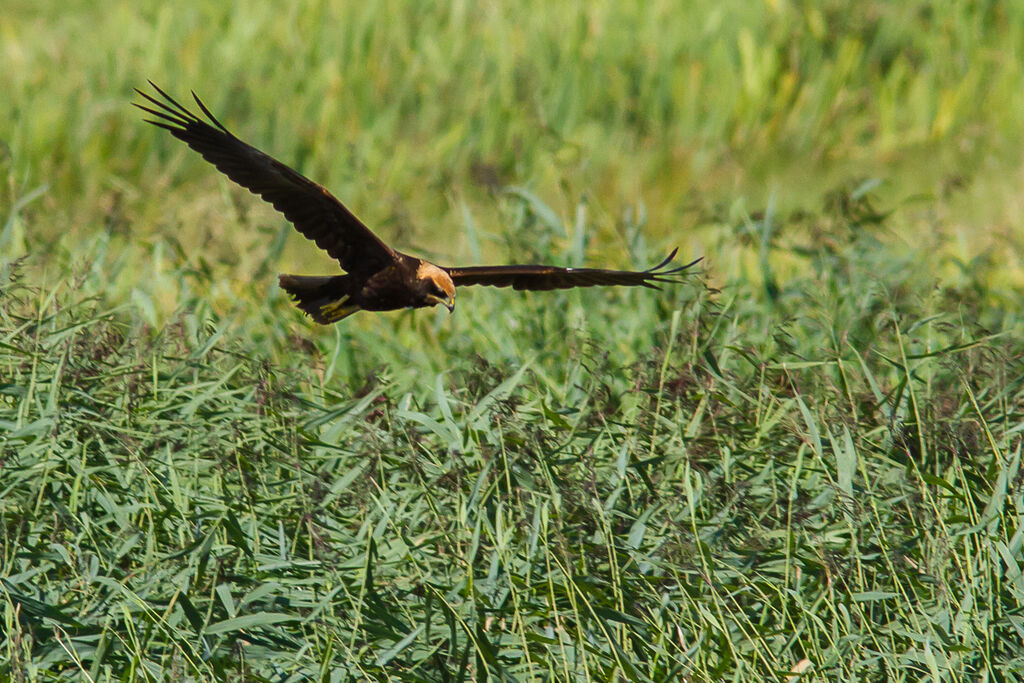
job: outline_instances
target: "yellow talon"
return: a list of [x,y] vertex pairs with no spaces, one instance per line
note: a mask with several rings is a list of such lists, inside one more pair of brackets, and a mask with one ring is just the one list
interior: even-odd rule
[[329,323],[337,322],[361,309],[356,305],[345,305],[349,298],[347,295],[334,302],[321,306],[320,311],[321,316]]

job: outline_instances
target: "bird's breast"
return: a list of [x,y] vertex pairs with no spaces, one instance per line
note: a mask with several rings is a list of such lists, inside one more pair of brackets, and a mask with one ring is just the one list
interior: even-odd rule
[[415,300],[412,284],[403,269],[397,266],[391,266],[375,273],[367,279],[360,291],[359,296],[363,308],[367,310],[392,310],[409,307],[415,305]]

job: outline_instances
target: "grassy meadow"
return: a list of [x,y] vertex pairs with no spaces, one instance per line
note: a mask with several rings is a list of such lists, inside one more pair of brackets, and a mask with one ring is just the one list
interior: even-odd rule
[[[12,0],[0,22],[0,681],[384,681],[1012,681],[1024,676],[1024,312],[1024,4],[911,2],[517,2],[98,3]],[[193,89],[230,130],[325,185],[393,245],[444,264],[527,262],[647,268],[677,245],[683,260],[704,256],[688,283],[658,292],[606,289],[527,294],[484,288],[460,289],[457,310],[359,314],[333,327],[315,327],[276,288],[276,272],[327,273],[337,267],[268,206],[231,183],[130,105],[149,78],[184,102]]]

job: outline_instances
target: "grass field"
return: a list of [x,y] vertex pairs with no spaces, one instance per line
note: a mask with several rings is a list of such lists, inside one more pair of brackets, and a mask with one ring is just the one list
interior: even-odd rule
[[[13,1],[0,16],[0,556],[0,681],[94,680],[1013,681],[1024,675],[1024,541],[1021,454],[1024,432],[1024,163],[1024,6],[1017,3],[690,2],[444,3],[69,3]],[[527,261],[645,267],[678,245],[684,258],[706,257],[688,284],[658,292],[615,289],[528,294],[481,288],[460,291],[458,310],[360,314],[332,328],[313,327],[276,287],[276,272],[330,272],[335,266],[257,199],[236,187],[129,105],[149,78],[182,99],[192,88],[235,133],[325,184],[393,244],[443,263]]]

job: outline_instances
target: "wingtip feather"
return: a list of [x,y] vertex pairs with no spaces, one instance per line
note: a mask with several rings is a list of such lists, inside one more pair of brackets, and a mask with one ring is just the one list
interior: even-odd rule
[[650,268],[646,272],[650,273],[659,271],[673,261],[678,251],[678,246],[671,251],[671,252],[664,260],[655,266]]
[[229,135],[232,135],[227,129],[212,113],[200,99],[194,91],[190,91],[196,103],[202,111],[220,130]]

